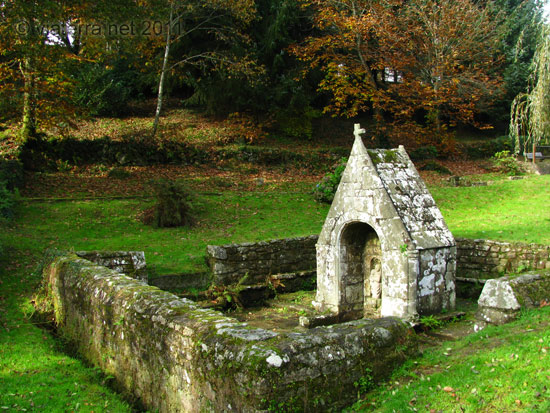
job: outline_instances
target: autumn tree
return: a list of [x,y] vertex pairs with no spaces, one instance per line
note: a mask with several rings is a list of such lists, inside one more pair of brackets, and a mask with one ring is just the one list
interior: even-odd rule
[[[24,141],[36,135],[39,126],[66,128],[72,123],[76,110],[73,93],[76,87],[75,73],[82,62],[90,62],[97,57],[98,50],[103,53],[114,47],[106,47],[100,36],[87,36],[79,28],[95,19],[108,21],[109,12],[124,10],[128,17],[133,1],[129,0],[89,1],[85,0],[71,1],[63,1],[5,0],[0,3],[0,12],[2,19],[0,25],[0,75],[0,94],[20,109],[21,115],[20,139]],[[102,44],[99,49],[93,49],[99,38]]]
[[61,59],[64,51],[48,43],[48,34],[47,25],[53,21],[58,21],[62,11],[62,5],[53,1],[24,1],[8,0],[1,3],[2,24],[0,26],[0,37],[2,58],[0,65],[0,71],[2,75],[2,82],[0,86],[2,94],[16,98],[22,96],[21,110],[22,116],[20,135],[21,139],[25,140],[36,134],[39,119],[46,121],[59,118],[63,111],[61,108],[65,105],[64,95],[70,87],[68,79],[59,68],[57,64]]
[[376,128],[378,136],[389,135],[395,140],[414,145],[433,138],[440,141],[448,126],[453,126],[460,122],[476,124],[475,114],[481,104],[490,104],[492,94],[498,93],[501,82],[494,68],[500,63],[495,47],[499,39],[497,29],[498,17],[491,8],[469,0],[393,0],[389,1],[365,0],[325,1],[315,0],[306,3],[317,11],[314,24],[320,35],[309,37],[305,43],[294,48],[294,52],[312,67],[321,66],[326,74],[319,88],[332,93],[333,100],[326,110],[340,115],[353,116],[366,111],[372,111],[377,121]]
[[405,3],[405,21],[412,47],[409,52],[412,56],[412,66],[404,69],[404,73],[411,74],[410,84],[416,88],[408,87],[409,83],[404,81],[401,96],[414,91],[411,104],[422,108],[427,114],[427,119],[438,133],[445,124],[455,126],[458,122],[468,124],[476,124],[475,115],[483,107],[489,106],[496,95],[501,93],[502,80],[495,68],[499,67],[503,62],[503,55],[497,54],[501,38],[497,29],[500,18],[497,10],[488,5],[483,7],[469,0],[452,1],[430,0],[412,0]]

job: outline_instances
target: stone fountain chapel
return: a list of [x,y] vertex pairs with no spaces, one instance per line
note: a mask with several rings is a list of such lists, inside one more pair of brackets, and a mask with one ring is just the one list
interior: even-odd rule
[[366,131],[355,124],[355,140],[349,159],[317,243],[317,295],[313,304],[319,311],[331,311],[342,321],[356,318],[394,316],[412,321],[419,316],[454,309],[455,299],[456,243],[432,197],[404,148],[366,150],[360,135]]

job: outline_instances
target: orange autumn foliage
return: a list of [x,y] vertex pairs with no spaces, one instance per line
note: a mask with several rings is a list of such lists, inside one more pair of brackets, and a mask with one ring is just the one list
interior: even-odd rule
[[314,34],[301,44],[293,46],[292,51],[299,59],[307,63],[308,69],[322,68],[324,76],[319,88],[333,97],[324,110],[328,112],[351,117],[363,112],[371,112],[376,120],[375,135],[387,137],[393,142],[414,146],[430,143],[444,144],[448,151],[453,151],[449,129],[459,124],[469,124],[479,127],[488,127],[477,122],[476,114],[489,107],[503,87],[499,69],[504,57],[499,51],[499,34],[497,27],[501,16],[487,4],[476,3],[471,0],[340,0],[303,0],[303,6],[314,11]]

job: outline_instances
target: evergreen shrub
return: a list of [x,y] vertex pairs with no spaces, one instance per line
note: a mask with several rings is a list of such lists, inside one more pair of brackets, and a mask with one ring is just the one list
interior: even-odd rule
[[325,175],[322,179],[315,187],[313,191],[314,198],[319,202],[328,203],[332,203],[335,194],[341,179],[343,173],[347,164],[347,158],[343,157],[339,161],[335,166],[334,171]]
[[156,204],[154,208],[154,215],[152,224],[157,227],[165,227],[188,226],[192,225],[194,221],[193,216],[192,194],[183,182],[178,180],[175,181],[163,179],[159,179],[151,182],[156,196]]

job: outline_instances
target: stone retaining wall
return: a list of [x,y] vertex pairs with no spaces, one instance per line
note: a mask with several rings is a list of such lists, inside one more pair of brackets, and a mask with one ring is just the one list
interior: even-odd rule
[[534,244],[514,243],[501,242],[489,240],[477,239],[469,239],[457,238],[457,275],[462,277],[483,278],[494,278],[495,275],[501,275],[504,273],[511,273],[529,269],[550,269],[550,246]]
[[77,251],[75,255],[88,260],[98,265],[104,266],[142,281],[147,282],[148,278],[146,267],[145,255],[143,251]]
[[208,245],[207,250],[207,257],[213,276],[213,282],[218,285],[224,285],[240,283],[245,284],[252,284],[265,282],[267,276],[276,274],[296,272],[316,269],[316,252],[315,247],[318,237],[314,236],[273,240],[254,243],[232,244],[220,246]]
[[153,278],[150,278],[148,284],[159,288],[163,290],[173,291],[184,290],[193,288],[198,289],[205,289],[209,287],[211,282],[210,275],[205,272],[199,272],[197,273],[173,274],[164,275]]
[[[250,283],[265,281],[266,276],[272,274],[315,269],[315,245],[317,241],[317,235],[308,237],[274,240],[256,243],[236,244],[220,246],[208,246],[207,250],[208,260],[215,283],[229,284],[236,283],[248,272]],[[457,268],[456,273],[458,277],[486,279],[494,278],[504,273],[515,272],[528,269],[550,269],[550,246],[534,244],[511,243],[488,240],[457,238]]]
[[76,347],[86,359],[114,377],[119,387],[140,401],[147,409],[165,412],[231,411],[250,412],[262,410],[291,411],[320,411],[335,410],[355,402],[358,390],[352,385],[370,369],[375,380],[389,376],[393,367],[415,351],[414,336],[404,323],[396,319],[359,320],[330,327],[321,327],[302,332],[280,333],[250,327],[218,312],[200,307],[194,303],[71,254],[51,251],[46,254],[43,270],[54,306],[55,316],[61,334],[74,342]]

